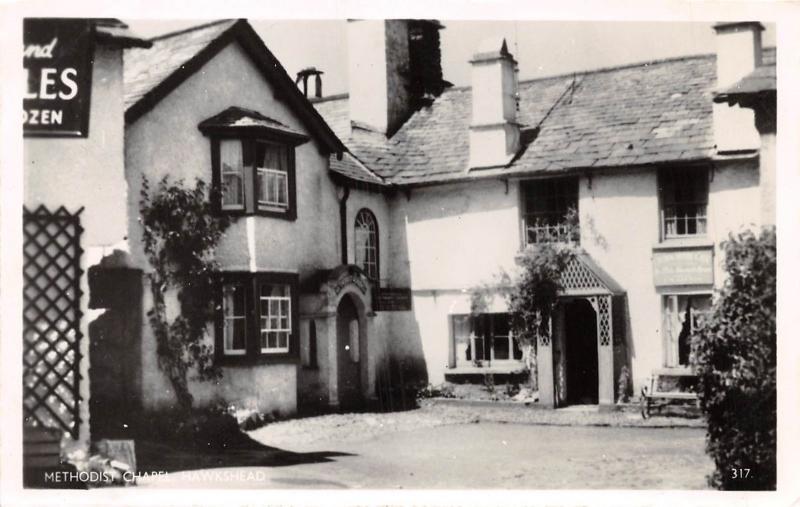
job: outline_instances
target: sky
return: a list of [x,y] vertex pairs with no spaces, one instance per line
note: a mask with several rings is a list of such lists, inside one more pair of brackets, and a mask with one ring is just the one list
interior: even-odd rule
[[[478,45],[486,38],[502,36],[506,38],[509,49],[518,61],[521,80],[686,55],[715,53],[715,38],[711,23],[698,22],[504,21],[489,21],[441,20],[446,28],[441,32],[443,77],[457,86],[470,85],[470,60]],[[250,22],[292,77],[302,68],[313,66],[323,71],[323,91],[326,96],[347,91],[347,55],[346,38],[347,20],[288,20],[272,21],[251,19]],[[199,24],[206,21],[165,21],[125,20],[137,35],[149,37]],[[763,40],[765,46],[775,46],[775,25],[766,25]]]

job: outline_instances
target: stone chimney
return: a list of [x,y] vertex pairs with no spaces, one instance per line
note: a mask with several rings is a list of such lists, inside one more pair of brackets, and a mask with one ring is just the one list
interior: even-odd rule
[[[744,22],[720,23],[714,25],[717,46],[716,59],[717,81],[716,92],[728,89],[761,65],[762,53],[761,33],[764,28],[759,22]],[[756,129],[754,114],[751,109],[741,108],[737,105],[732,106],[725,103],[713,103],[713,114],[714,135],[717,152],[721,154],[757,150],[760,145],[759,135]]]
[[350,120],[356,125],[390,135],[407,119],[409,98],[407,75],[409,57],[407,24],[402,20],[349,20],[348,25],[348,67]]
[[349,20],[347,34],[348,39],[349,103],[351,124],[392,136],[421,104],[420,99],[429,94],[438,95],[449,83],[442,80],[439,41],[439,31],[444,27],[435,20]]
[[470,126],[470,168],[506,166],[518,152],[520,145],[520,128],[516,121],[517,99],[516,62],[508,50],[505,38],[497,38],[484,41],[471,61],[472,67],[472,118]]

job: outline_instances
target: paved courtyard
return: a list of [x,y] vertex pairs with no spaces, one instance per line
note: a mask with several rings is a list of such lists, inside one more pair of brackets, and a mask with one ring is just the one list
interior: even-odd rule
[[[354,414],[332,415],[273,424],[250,433],[259,448],[242,451],[231,450],[218,460],[200,460],[187,456],[190,465],[181,467],[164,477],[142,479],[139,484],[144,487],[293,488],[445,489],[492,488],[547,489],[572,488],[601,489],[705,489],[705,475],[712,471],[713,464],[703,451],[705,431],[694,422],[676,421],[681,427],[654,427],[651,419],[646,427],[620,424],[604,426],[506,423],[487,420],[487,410],[456,409],[449,407],[429,407],[415,411],[391,414]],[[585,421],[604,414],[572,412]],[[562,412],[556,416],[568,421],[571,415]],[[626,417],[631,414],[616,414],[612,418]]]

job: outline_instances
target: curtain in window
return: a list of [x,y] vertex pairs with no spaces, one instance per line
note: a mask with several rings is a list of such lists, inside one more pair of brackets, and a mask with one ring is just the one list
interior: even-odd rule
[[259,164],[257,172],[258,204],[283,207],[288,206],[288,167],[287,152],[284,147],[272,144],[258,143],[258,160]]
[[224,349],[226,353],[243,353],[245,349],[246,323],[245,294],[244,287],[240,285],[225,285],[223,289],[224,338]]
[[707,295],[671,295],[664,298],[665,367],[685,366],[690,364],[691,340],[695,332],[702,323],[702,319],[709,311],[711,307],[711,297]]
[[223,207],[240,208],[244,207],[244,174],[242,144],[240,140],[220,140],[220,154],[222,193],[222,203]]

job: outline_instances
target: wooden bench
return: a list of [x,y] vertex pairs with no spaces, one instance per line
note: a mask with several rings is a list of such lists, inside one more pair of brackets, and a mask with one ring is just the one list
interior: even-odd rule
[[641,414],[644,419],[649,418],[651,409],[656,407],[660,413],[662,408],[676,402],[694,402],[699,406],[698,396],[695,392],[687,391],[661,391],[658,389],[661,377],[693,377],[693,374],[684,372],[669,372],[656,374],[651,377],[649,389],[647,385],[642,387],[641,396]]

